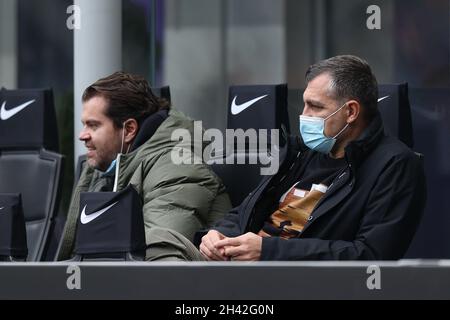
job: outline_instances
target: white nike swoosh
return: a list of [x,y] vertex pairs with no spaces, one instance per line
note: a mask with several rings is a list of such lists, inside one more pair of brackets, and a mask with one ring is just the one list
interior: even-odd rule
[[98,211],[92,213],[88,215],[85,214],[85,212],[87,205],[85,205],[81,214],[80,220],[82,224],[87,224],[94,220],[107,211],[119,202],[116,202],[107,207]]
[[4,208],[5,207],[1,207],[0,210],[3,210]]
[[379,102],[389,97],[389,94],[388,96],[384,96],[384,97],[378,99],[378,103]]
[[269,95],[265,95],[261,96],[246,102],[238,105],[236,103],[237,96],[235,96],[232,102],[231,109],[231,113],[234,115],[236,115],[240,113],[258,101],[268,96]]
[[9,110],[6,110],[6,101],[4,101],[0,110],[0,119],[3,120],[7,120],[15,115],[31,104],[35,102],[35,100],[31,100],[31,101],[26,102],[16,107]]

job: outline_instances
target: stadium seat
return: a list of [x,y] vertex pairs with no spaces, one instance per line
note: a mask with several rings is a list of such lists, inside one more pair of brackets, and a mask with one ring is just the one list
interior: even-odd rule
[[[248,131],[248,129],[266,129],[269,136],[266,138],[267,144],[255,146],[249,144],[247,140],[243,143],[237,144],[232,141],[226,141],[226,149],[217,155],[212,156],[208,161],[214,171],[222,180],[227,189],[233,206],[239,205],[246,196],[257,186],[264,176],[261,170],[268,167],[268,163],[274,159],[274,148],[278,148],[283,142],[283,136],[289,132],[289,125],[287,105],[287,85],[283,84],[272,85],[231,86],[229,89],[228,106],[227,129]],[[274,129],[278,130],[279,141],[271,141],[270,132]]]
[[379,85],[378,104],[378,108],[382,117],[386,134],[397,137],[401,141],[411,148],[415,147],[414,146],[413,132],[411,114],[411,109],[408,94],[408,83],[403,83],[401,84],[387,84]]
[[0,196],[0,261],[6,261],[10,262],[17,261],[25,261],[28,255],[26,231],[24,218],[21,199],[21,194],[9,194],[1,193]]
[[168,86],[163,86],[161,87],[155,87],[151,88],[153,94],[159,97],[163,98],[169,102],[171,102],[171,98],[170,87]]
[[80,194],[80,207],[81,213],[77,223],[77,227],[76,240],[74,252],[75,254],[71,261],[141,261],[144,259],[146,246],[144,225],[142,209],[142,200],[132,185],[130,185],[126,188],[118,192],[85,192]]
[[414,132],[414,149],[425,155],[425,168],[427,183],[427,201],[424,215],[417,233],[405,257],[409,259],[417,258],[430,259],[450,259],[450,235],[448,228],[450,221],[450,200],[448,196],[450,192],[450,151],[448,139],[450,135],[450,88],[410,88],[409,92]]
[[26,232],[28,251],[27,261],[40,261],[44,259],[48,246],[54,218],[58,211],[62,177],[63,156],[57,153],[58,149],[58,133],[52,91],[48,89],[44,90],[12,90],[0,89],[0,96],[1,110],[0,121],[0,193],[15,193],[21,195],[26,226]]

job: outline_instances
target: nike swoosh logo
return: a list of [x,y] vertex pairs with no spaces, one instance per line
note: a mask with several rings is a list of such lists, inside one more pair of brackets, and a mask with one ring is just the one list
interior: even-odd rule
[[35,100],[31,100],[31,101],[26,102],[16,107],[9,110],[6,110],[6,101],[4,101],[1,107],[0,112],[0,119],[3,120],[7,120],[9,119],[24,109],[30,105],[35,102]]
[[0,210],[3,210],[4,208],[5,207],[1,207]]
[[235,96],[232,102],[231,109],[231,113],[234,115],[236,115],[240,113],[258,101],[268,96],[269,95],[265,95],[261,96],[246,102],[238,105],[236,102],[237,96]]
[[87,206],[86,204],[81,214],[80,220],[82,224],[87,224],[94,220],[117,204],[119,202],[116,202],[105,208],[87,215],[86,215],[85,211]]
[[388,96],[384,96],[384,97],[378,99],[378,103],[379,102],[389,97],[389,94]]

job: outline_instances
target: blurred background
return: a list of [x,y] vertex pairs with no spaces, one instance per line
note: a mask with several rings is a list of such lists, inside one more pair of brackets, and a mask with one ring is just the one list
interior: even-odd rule
[[[68,207],[73,181],[74,164],[78,156],[84,152],[83,147],[77,140],[80,124],[80,96],[85,86],[101,77],[120,69],[145,76],[153,86],[170,85],[173,106],[194,118],[203,120],[205,127],[225,128],[228,86],[238,84],[265,84],[288,83],[290,89],[304,89],[304,73],[309,65],[321,59],[340,54],[354,54],[368,60],[380,84],[409,82],[415,143],[415,150],[425,155],[429,194],[426,212],[419,232],[424,240],[413,242],[408,256],[414,258],[450,258],[450,98],[450,0],[378,0],[374,1],[358,0],[130,0],[106,0],[74,1],[80,6],[81,27],[79,31],[69,29],[66,24],[71,14],[66,9],[75,2],[67,0],[0,0],[0,86],[8,89],[53,87],[59,128],[60,150],[66,157],[64,192],[61,211]],[[371,4],[380,7],[380,29],[370,30],[365,23],[372,14],[365,12]],[[297,115],[301,106],[301,97],[295,97],[289,111],[295,134]],[[108,55],[101,52],[96,46],[104,44],[112,49]],[[95,46],[87,45],[81,38],[91,37],[97,42]]]

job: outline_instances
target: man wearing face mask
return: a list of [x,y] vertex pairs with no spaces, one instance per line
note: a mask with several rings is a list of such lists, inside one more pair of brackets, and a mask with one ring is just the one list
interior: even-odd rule
[[[121,72],[117,72],[107,77],[99,80],[87,88],[82,96],[83,108],[81,120],[84,126],[78,137],[87,147],[87,161],[74,191],[65,226],[57,254],[57,260],[65,260],[70,258],[74,247],[77,222],[79,218],[80,192],[102,192],[119,191],[131,184],[142,197],[146,241],[149,248],[146,259],[155,260],[170,255],[167,251],[161,250],[161,243],[171,241],[179,236],[192,239],[195,232],[210,225],[231,208],[230,201],[221,182],[205,164],[174,164],[171,158],[171,151],[180,142],[170,139],[174,129],[186,129],[193,135],[193,121],[170,107],[169,102],[154,96],[145,78]],[[172,255],[173,260],[184,260],[184,252]],[[173,230],[172,234],[167,234],[167,230]]]
[[310,66],[306,74],[307,87],[303,94],[304,108],[299,122],[301,136],[288,138],[286,155],[277,174],[266,178],[243,202],[240,206],[234,209],[206,233],[197,234],[196,241],[204,258],[210,260],[392,260],[402,258],[415,234],[425,205],[426,195],[425,177],[421,161],[415,153],[397,139],[385,135],[381,118],[377,106],[378,91],[376,79],[367,63],[358,57],[346,55],[331,58]]

